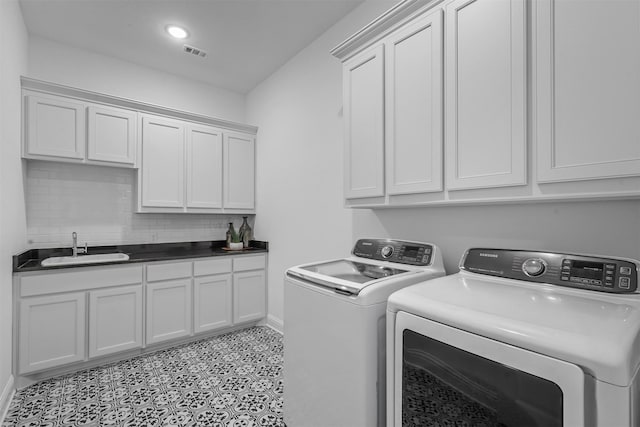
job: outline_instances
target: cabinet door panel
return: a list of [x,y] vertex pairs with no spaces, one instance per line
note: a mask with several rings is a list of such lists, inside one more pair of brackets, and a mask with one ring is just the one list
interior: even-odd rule
[[387,53],[386,61],[387,79],[386,110],[387,194],[400,194],[437,191],[442,190],[443,158],[442,150],[443,140],[443,56],[442,12],[438,11],[394,34],[385,42]]
[[224,208],[249,209],[254,209],[255,205],[255,140],[253,136],[233,133],[227,133],[224,137]]
[[191,279],[186,279],[174,281],[147,284],[146,331],[146,344],[152,344],[190,335],[191,331],[192,302],[191,295]]
[[262,319],[265,315],[266,311],[266,282],[264,270],[235,273],[233,278],[234,298],[234,324]]
[[89,358],[96,357],[130,349],[142,347],[142,285],[133,286],[89,292]]
[[167,119],[145,116],[142,120],[142,206],[147,207],[184,207],[184,202],[184,127],[183,123]]
[[112,162],[133,165],[135,160],[136,140],[136,122],[137,116],[135,112],[127,110],[105,107],[89,106],[88,111],[88,149],[87,158],[91,160]]
[[230,274],[219,275],[200,277],[194,279],[194,332],[197,333],[218,329],[232,324],[232,279]]
[[85,145],[85,108],[84,104],[63,98],[55,97],[27,95],[27,116],[26,155],[35,155],[50,156],[81,160],[84,159]]
[[523,0],[458,0],[447,5],[446,12],[446,114],[447,188],[452,190],[461,189],[522,185],[526,183],[526,67],[525,9]]
[[384,61],[383,57],[384,47],[380,45],[368,51],[359,54],[345,63],[343,67],[343,82],[345,137],[345,198],[375,197],[384,195]]
[[222,208],[222,173],[223,169],[222,146],[222,133],[215,128],[190,126],[187,130],[187,207],[200,208]]
[[539,0],[533,3],[535,16],[535,70],[537,169],[538,181],[547,182],[640,175],[640,127],[637,122],[640,115],[640,11],[640,2],[596,0],[578,3],[565,0]]
[[85,360],[85,292],[26,298],[20,301],[19,350],[19,370],[21,374],[37,371],[70,363]]

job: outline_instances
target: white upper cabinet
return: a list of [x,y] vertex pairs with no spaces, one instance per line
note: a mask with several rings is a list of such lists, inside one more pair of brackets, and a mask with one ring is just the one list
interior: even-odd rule
[[223,165],[223,153],[222,132],[218,129],[210,127],[192,125],[187,128],[187,163],[186,167],[187,179],[187,199],[186,206],[194,208],[222,208]]
[[224,138],[224,208],[238,209],[243,210],[253,210],[255,206],[255,139],[253,135],[237,133],[225,133]]
[[640,2],[595,0],[580,2],[565,0],[538,0],[533,2],[534,16],[535,77],[534,81],[535,107],[535,138],[537,154],[537,179],[541,182],[552,182],[620,177],[640,175],[640,68]]
[[345,63],[343,67],[343,87],[345,146],[344,158],[345,164],[345,195],[346,199],[355,198],[383,196],[385,191],[384,184],[384,46],[379,45],[355,56]]
[[83,160],[85,155],[85,104],[65,98],[29,92],[26,96],[26,113],[25,122],[26,128],[24,156],[38,158],[39,156],[52,157],[59,160],[66,159]]
[[137,114],[133,111],[108,107],[96,106],[89,106],[87,110],[88,122],[88,146],[87,159],[91,160],[129,164],[133,166],[135,162],[136,144],[136,128]]
[[141,141],[142,147],[141,182],[141,199],[142,207],[165,207],[182,208],[184,204],[184,188],[185,128],[181,121],[146,115],[142,117],[142,137]]
[[524,0],[458,0],[446,4],[445,64],[446,69],[445,90],[446,187],[451,190],[509,186],[526,184],[526,19]]
[[143,115],[142,120],[142,159],[139,174],[140,185],[139,204],[139,212],[211,213],[234,212],[254,212],[255,170],[255,139],[253,135],[226,131],[213,127],[148,115]]
[[443,18],[441,9],[435,12],[394,33],[385,40],[386,96],[386,190],[388,195],[441,191],[443,187],[443,123],[442,105],[443,101]]
[[25,91],[25,133],[23,157],[36,159],[106,165],[120,167],[135,167],[135,159],[137,139],[136,130],[137,113],[134,111],[85,102],[71,98],[37,92]]

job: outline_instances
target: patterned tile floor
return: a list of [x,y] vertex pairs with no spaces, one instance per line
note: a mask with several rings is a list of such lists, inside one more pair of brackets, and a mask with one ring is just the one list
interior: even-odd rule
[[44,381],[17,392],[1,427],[14,427],[121,426],[125,427],[162,426],[200,426],[215,427],[284,426],[282,415],[283,397],[282,365],[283,359],[283,336],[266,327],[254,327],[96,368]]

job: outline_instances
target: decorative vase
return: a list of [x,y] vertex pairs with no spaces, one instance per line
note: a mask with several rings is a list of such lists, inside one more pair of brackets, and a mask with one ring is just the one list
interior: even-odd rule
[[247,220],[248,216],[243,216],[243,222],[239,229],[239,234],[243,244],[243,247],[248,248],[249,246],[249,242],[254,239],[253,238],[253,234],[252,229],[248,223]]
[[237,242],[242,243],[233,225],[233,222],[229,222],[229,227],[226,233],[226,244],[228,248],[231,248],[232,243],[234,242],[239,243]]

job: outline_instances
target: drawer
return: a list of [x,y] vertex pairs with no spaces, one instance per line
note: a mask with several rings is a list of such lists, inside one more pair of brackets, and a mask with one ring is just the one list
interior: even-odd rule
[[142,265],[137,266],[115,267],[104,267],[73,269],[71,271],[59,272],[48,272],[44,274],[29,276],[24,276],[20,278],[20,296],[22,297],[63,292],[67,292],[141,283],[142,281]]
[[221,258],[219,259],[212,259],[200,260],[194,261],[194,276],[214,275],[215,274],[230,273],[232,270],[232,258]]
[[192,261],[180,262],[160,264],[147,265],[147,282],[184,278],[191,277],[192,273]]
[[258,255],[256,256],[245,256],[234,258],[233,263],[233,272],[239,271],[254,270],[260,269],[264,269],[266,264],[266,257],[263,255]]

